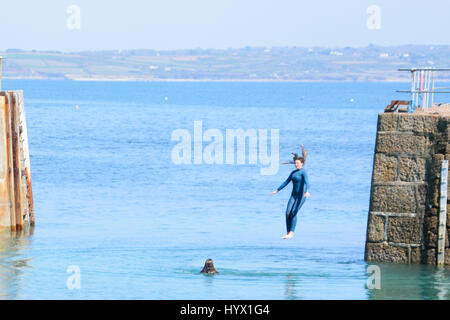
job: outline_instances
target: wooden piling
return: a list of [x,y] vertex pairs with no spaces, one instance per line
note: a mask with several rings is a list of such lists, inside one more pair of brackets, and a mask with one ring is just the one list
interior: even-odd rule
[[12,103],[10,95],[7,92],[5,95],[5,114],[6,136],[7,162],[8,174],[8,181],[7,183],[9,191],[8,197],[10,204],[10,225],[11,231],[16,231],[16,214],[14,194],[14,183],[13,162],[12,137],[11,114],[11,109]]
[[19,231],[30,224],[34,225],[34,214],[29,210],[33,208],[33,201],[31,185],[30,163],[29,159],[28,142],[23,102],[23,91],[9,91],[7,92],[0,92],[0,198],[0,227],[10,227],[11,231]]
[[23,95],[22,91],[14,91],[15,100],[15,104],[16,112],[15,110],[16,118],[16,122],[18,130],[18,142],[17,146],[18,150],[18,156],[19,160],[17,165],[19,173],[19,186],[20,194],[19,198],[21,210],[21,217],[24,225],[28,225],[29,221],[28,213],[27,192],[25,173],[24,150],[23,128],[21,116],[21,105],[23,105]]
[[23,161],[23,157],[21,157],[21,144],[20,119],[18,103],[18,97],[17,92],[12,92],[13,102],[12,116],[13,132],[13,153],[14,169],[15,189],[16,220],[16,230],[22,230],[24,223],[24,215],[27,211],[26,202],[26,190],[22,190],[23,182],[23,169],[24,165]]
[[28,206],[30,226],[35,224],[34,212],[34,208],[32,188],[30,161],[29,147],[27,129],[26,117],[24,104],[23,99],[23,93],[21,90],[18,95],[19,97],[19,104],[20,116],[21,128],[22,146],[23,154],[25,169],[25,175],[26,181],[25,181],[27,193],[26,196],[28,202]]
[[0,96],[0,226],[10,226],[11,224],[10,206],[9,191],[9,172],[7,148],[8,144],[7,143],[6,123],[5,121],[7,113],[5,109],[6,107],[5,100],[7,99],[3,96]]

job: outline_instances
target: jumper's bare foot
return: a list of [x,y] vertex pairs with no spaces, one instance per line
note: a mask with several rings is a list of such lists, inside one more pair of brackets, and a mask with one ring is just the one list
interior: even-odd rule
[[285,239],[289,239],[293,238],[294,234],[294,232],[290,231],[285,237],[287,238]]
[[293,238],[294,234],[294,232],[290,231],[290,232],[283,236],[282,239],[289,239]]

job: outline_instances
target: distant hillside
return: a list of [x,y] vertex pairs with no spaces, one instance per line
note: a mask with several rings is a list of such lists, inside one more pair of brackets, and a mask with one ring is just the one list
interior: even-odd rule
[[[370,46],[362,48],[321,48],[277,47],[273,48],[255,47],[222,50],[210,49],[200,49],[165,51],[144,50],[63,52],[51,51],[26,51],[18,49],[10,49],[0,53],[5,58],[3,72],[4,78],[56,79],[93,80],[242,80],[281,81],[285,80],[304,81],[323,81],[330,80],[353,81],[396,81],[409,79],[409,74],[396,71],[400,68],[422,66],[449,67],[450,46],[413,45],[390,47]],[[450,81],[450,72],[446,76]]]

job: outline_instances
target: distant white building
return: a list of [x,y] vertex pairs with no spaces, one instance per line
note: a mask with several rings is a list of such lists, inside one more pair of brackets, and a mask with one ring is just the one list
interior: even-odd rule
[[333,50],[328,54],[338,56],[343,56],[343,53],[335,50]]
[[379,57],[384,58],[389,57],[389,54],[387,53],[381,53],[379,56]]

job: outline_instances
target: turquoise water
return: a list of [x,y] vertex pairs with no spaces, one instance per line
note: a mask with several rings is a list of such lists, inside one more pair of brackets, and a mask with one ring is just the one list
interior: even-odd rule
[[[377,114],[397,95],[393,92],[409,85],[396,83],[200,83],[31,81],[5,80],[3,89],[23,89],[25,93],[37,227],[20,235],[0,232],[0,297],[7,299],[450,299],[450,270],[424,266],[378,264],[381,272],[381,288],[369,290],[366,285],[369,275],[363,257]],[[261,165],[175,165],[171,159],[171,152],[176,143],[171,140],[172,131],[185,128],[192,133],[195,120],[202,120],[204,130],[216,128],[225,133],[225,129],[280,129],[280,161],[290,160],[290,153],[297,150],[301,140],[310,152],[306,165],[311,183],[311,196],[300,212],[295,239],[281,240],[285,228],[284,213],[291,187],[274,196],[267,195],[282,183],[293,167],[281,165],[276,175],[260,175]],[[69,265],[80,269],[80,289],[68,289]],[[199,273],[206,258],[212,258],[220,274],[208,277]]]

